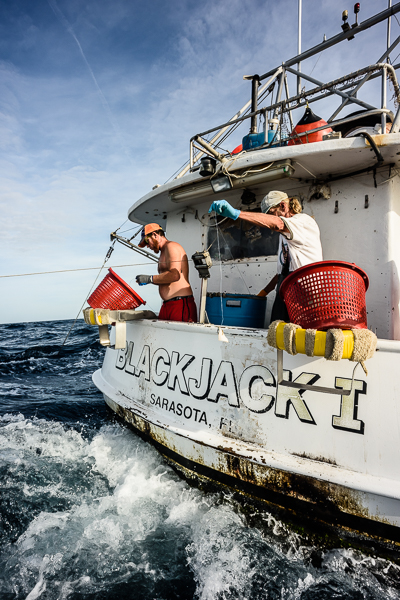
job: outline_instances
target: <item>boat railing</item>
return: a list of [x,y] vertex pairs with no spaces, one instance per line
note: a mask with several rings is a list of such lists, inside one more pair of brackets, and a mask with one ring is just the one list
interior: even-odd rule
[[[268,113],[274,112],[274,117],[281,124],[283,115],[290,114],[292,110],[307,106],[312,103],[326,98],[335,94],[361,107],[363,117],[375,115],[381,118],[382,131],[386,131],[387,115],[392,112],[386,107],[386,96],[382,93],[382,107],[377,107],[345,93],[344,90],[350,88],[354,91],[354,87],[359,80],[363,85],[368,80],[383,76],[389,77],[393,85],[396,103],[400,105],[400,89],[396,75],[396,68],[400,68],[400,64],[393,66],[387,63],[378,63],[364,68],[340,78],[324,84],[302,73],[302,77],[314,83],[320,84],[309,90],[305,90],[298,94],[241,116],[235,116],[229,121],[195,135],[190,139],[190,158],[189,165],[177,176],[180,177],[193,167],[206,152],[195,143],[200,139],[213,133],[217,134],[207,143],[213,147],[217,147],[217,142],[224,133],[229,131],[229,136],[235,127],[243,122],[259,115],[264,118],[264,130],[267,130],[269,121]],[[361,115],[357,114],[340,119],[329,118],[326,124],[302,133],[296,133],[296,138],[302,138],[316,132],[355,121],[359,119]],[[400,126],[399,109],[391,126],[391,133],[398,131]],[[272,142],[263,144],[260,148],[266,148],[272,145],[277,145],[274,139]],[[277,135],[283,146],[288,140],[283,140],[281,135]],[[291,119],[291,127],[293,130],[293,124]],[[295,73],[290,67],[289,71]],[[342,87],[336,87],[343,83]]]
[[[280,135],[275,137],[273,145],[277,145],[276,140],[282,138],[282,127],[284,115],[288,116],[291,132],[293,128],[292,111],[317,101],[337,94],[341,99],[341,103],[332,115],[327,119],[328,125],[314,130],[313,132],[347,122],[345,119],[335,120],[340,111],[350,103],[359,106],[363,111],[362,116],[379,114],[382,132],[386,132],[387,116],[390,112],[387,107],[387,79],[391,80],[394,90],[394,99],[397,111],[390,133],[398,132],[400,128],[400,90],[395,71],[400,65],[392,65],[389,61],[390,54],[400,42],[400,36],[390,45],[389,40],[385,51],[376,63],[329,82],[322,82],[293,67],[305,60],[347,39],[352,39],[357,34],[390,17],[400,11],[400,2],[395,5],[339,34],[296,56],[274,69],[260,76],[256,75],[243,77],[252,81],[252,90],[251,99],[227,122],[192,137],[190,141],[190,156],[188,162],[175,178],[180,178],[195,167],[199,160],[208,153],[204,143],[196,144],[201,138],[214,134],[210,139],[204,140],[212,149],[221,148],[223,143],[243,121],[251,120],[250,133],[257,133],[256,124],[259,115],[264,118],[264,133],[272,122]],[[356,96],[365,83],[378,77],[382,78],[380,107],[374,106]],[[303,80],[316,85],[311,89],[305,89],[293,96],[289,95],[288,75],[296,77],[297,81]],[[266,107],[258,108],[258,104],[273,94],[277,83],[276,100]],[[264,143],[260,148],[265,148],[272,144]],[[302,135],[310,135],[310,130]]]

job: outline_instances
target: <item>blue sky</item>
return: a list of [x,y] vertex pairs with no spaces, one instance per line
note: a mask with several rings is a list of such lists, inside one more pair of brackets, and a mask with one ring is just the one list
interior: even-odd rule
[[[187,159],[190,136],[227,120],[250,98],[250,83],[242,81],[243,74],[263,73],[297,53],[297,0],[153,0],[149,2],[130,0],[0,0],[0,275],[100,267],[109,246],[109,233],[124,223],[129,206],[157,183],[164,183]],[[1,307],[0,323],[75,318],[98,272],[93,271],[0,279]],[[379,25],[368,38],[368,33],[361,34],[352,42],[345,42],[322,60],[310,59],[313,76],[326,81],[365,64],[375,62],[385,48],[385,25]],[[303,0],[303,51],[340,31],[342,9],[354,6],[346,0]],[[387,7],[387,0],[366,0],[361,3],[360,22]],[[141,263],[136,254],[118,246],[108,265]],[[147,272],[143,267],[115,269],[126,281],[133,283],[136,272]],[[149,308],[158,309],[157,289],[148,290]],[[392,18],[392,40],[399,35],[399,23]],[[134,226],[127,222],[121,232]],[[231,144],[240,143],[241,134]]]

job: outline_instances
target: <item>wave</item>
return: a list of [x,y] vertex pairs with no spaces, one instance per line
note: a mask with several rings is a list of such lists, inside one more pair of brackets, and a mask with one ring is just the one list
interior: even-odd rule
[[97,331],[80,321],[73,328],[66,345],[61,346],[73,321],[0,326],[0,532],[0,600],[118,600],[122,598],[176,600],[258,600],[268,598],[279,600],[400,599],[399,567],[378,557],[369,557],[352,550],[328,550],[313,547],[266,511],[249,514],[226,493],[205,493],[182,480],[154,449],[110,417],[102,397],[91,381],[92,372],[100,367],[104,353],[97,340]]
[[26,331],[23,337],[23,345],[21,345],[21,335],[16,336],[15,332],[18,328],[12,327],[13,336],[6,337],[3,330],[12,326],[0,326],[2,334],[2,347],[0,347],[0,374],[6,375],[11,374],[16,375],[20,374],[44,372],[49,369],[61,370],[68,367],[73,360],[77,364],[81,361],[82,367],[86,365],[85,360],[90,356],[90,365],[95,361],[100,361],[104,354],[104,349],[99,345],[97,331],[89,326],[79,324],[70,336],[66,344],[62,345],[68,329],[64,323],[63,328],[51,326],[53,322],[42,324],[36,324],[30,328],[30,335],[26,337]]
[[85,433],[63,425],[38,419],[26,419],[21,415],[5,415],[0,421],[0,467],[4,493],[1,503],[3,529],[0,547],[0,598],[22,598],[50,600],[61,598],[147,598],[217,600],[274,598],[285,599],[320,600],[324,598],[394,598],[400,598],[399,567],[382,559],[366,557],[352,550],[321,551],[316,561],[315,550],[306,546],[299,536],[289,532],[267,512],[260,513],[259,519],[265,523],[263,527],[249,527],[245,517],[230,498],[221,494],[206,494],[182,481],[154,450],[120,424],[105,424],[97,431],[86,429]]

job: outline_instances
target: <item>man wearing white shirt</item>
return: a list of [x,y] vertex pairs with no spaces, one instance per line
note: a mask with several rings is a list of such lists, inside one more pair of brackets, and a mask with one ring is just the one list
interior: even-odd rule
[[238,218],[258,226],[267,228],[280,233],[278,256],[277,273],[264,289],[258,295],[265,296],[276,288],[276,296],[271,316],[271,321],[279,319],[289,321],[286,307],[279,294],[279,288],[284,278],[291,272],[305,265],[323,260],[319,227],[313,218],[301,212],[302,208],[298,200],[294,198],[289,198],[285,192],[277,191],[271,191],[263,199],[261,205],[261,213],[247,212],[233,208],[228,202],[224,200],[213,202],[209,210],[235,220]]

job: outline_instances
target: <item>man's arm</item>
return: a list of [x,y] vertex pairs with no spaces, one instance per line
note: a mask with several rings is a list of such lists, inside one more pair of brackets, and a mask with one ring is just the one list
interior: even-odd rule
[[225,200],[221,200],[219,201],[214,201],[210,207],[209,212],[215,211],[216,213],[228,218],[235,220],[239,218],[250,223],[276,231],[284,234],[288,234],[290,233],[284,222],[281,218],[276,216],[262,213],[245,212],[234,208]]
[[276,274],[267,285],[264,289],[260,291],[257,295],[263,297],[267,296],[270,292],[274,290],[278,281],[278,274]]
[[274,231],[281,233],[290,233],[284,222],[281,218],[276,216],[262,213],[258,213],[248,212],[241,211],[238,218],[258,226],[268,228]]

